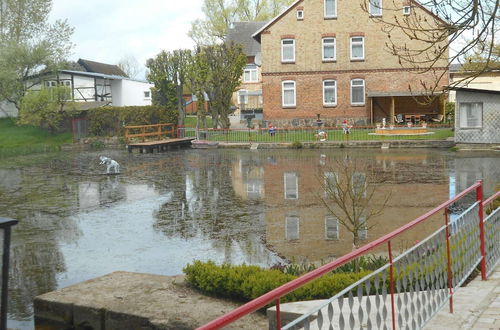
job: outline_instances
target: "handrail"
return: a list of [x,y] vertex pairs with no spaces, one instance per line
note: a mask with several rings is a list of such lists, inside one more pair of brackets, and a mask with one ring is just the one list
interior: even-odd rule
[[[142,125],[124,126],[125,132],[125,141],[128,145],[130,138],[142,138],[142,142],[145,142],[145,137],[149,137],[154,136],[159,140],[162,136],[166,136],[171,135],[175,138],[176,130],[176,125],[171,123],[167,123],[163,124],[156,124]],[[135,130],[140,128],[141,132],[139,133],[129,133],[130,130]],[[167,126],[168,130],[162,130]]]
[[495,199],[500,198],[500,191],[498,191],[483,202],[483,206],[485,206],[493,202]]
[[224,315],[198,328],[198,330],[218,329],[246,315],[255,311],[273,301],[279,300],[279,298],[344,264],[389,241],[393,238],[421,223],[427,219],[460,199],[469,193],[475,191],[482,187],[482,181],[479,181],[474,184],[455,196],[455,197],[441,204],[435,208],[403,226],[386,235],[347,254],[337,259],[283,285],[247,303]]

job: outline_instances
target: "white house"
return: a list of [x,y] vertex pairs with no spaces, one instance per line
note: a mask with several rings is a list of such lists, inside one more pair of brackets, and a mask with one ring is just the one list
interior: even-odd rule
[[[76,70],[60,70],[56,72],[45,73],[33,78],[31,84],[36,79],[36,82],[28,88],[34,91],[42,89],[42,85],[47,88],[54,87],[60,85],[67,86],[71,91],[69,100],[81,103],[81,109],[87,109],[104,105],[121,106],[134,106],[151,105],[151,89],[154,85],[144,81],[129,78],[118,66],[114,65],[79,59],[77,63],[81,67],[82,71]],[[0,117],[13,116],[17,116],[17,109],[11,104],[5,101],[0,103]],[[26,84],[30,84],[29,79]]]

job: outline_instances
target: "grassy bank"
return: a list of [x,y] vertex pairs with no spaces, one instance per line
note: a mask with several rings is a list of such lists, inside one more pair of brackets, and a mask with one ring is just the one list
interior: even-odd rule
[[35,153],[54,151],[59,150],[61,145],[63,144],[72,142],[72,137],[70,133],[56,134],[52,134],[38,127],[28,126],[19,126],[11,119],[0,119],[0,158],[5,157]]

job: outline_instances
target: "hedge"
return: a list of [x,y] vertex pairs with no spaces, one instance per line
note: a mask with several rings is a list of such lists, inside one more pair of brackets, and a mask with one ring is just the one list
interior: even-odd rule
[[[236,266],[225,264],[218,266],[212,261],[204,262],[195,260],[193,264],[188,264],[183,270],[186,275],[186,281],[190,284],[204,293],[209,295],[247,301],[254,299],[298,277],[297,276],[284,273],[278,270],[270,270],[261,268],[257,266],[241,265]],[[338,273],[325,275],[310,283],[281,298],[282,302],[298,301],[318,299],[326,299],[331,297],[370,273],[370,271],[362,271],[358,273]]]
[[88,110],[87,117],[89,121],[89,134],[95,136],[123,136],[123,126],[136,125],[143,125],[163,123],[173,123],[177,124],[178,114],[177,109],[170,109],[160,106],[135,106],[119,107],[107,106]]

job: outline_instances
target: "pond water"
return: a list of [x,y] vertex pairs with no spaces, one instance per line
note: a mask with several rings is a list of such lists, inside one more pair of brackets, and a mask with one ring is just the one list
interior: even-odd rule
[[[358,173],[376,188],[372,206],[382,205],[385,197],[390,196],[383,214],[370,220],[370,226],[359,234],[366,243],[414,219],[480,179],[485,179],[485,193],[488,197],[500,182],[500,153],[452,153],[440,150],[278,150],[260,151],[219,149],[215,150],[181,150],[158,154],[129,154],[121,149],[98,152],[67,153],[11,158],[0,161],[0,216],[18,219],[20,223],[13,229],[11,253],[9,312],[9,327],[24,329],[33,329],[33,298],[40,294],[119,270],[170,275],[180,274],[184,266],[194,260],[211,260],[236,264],[247,263],[266,267],[289,261],[325,263],[352,250],[352,235],[333,221],[321,199],[324,195],[322,180],[338,170],[335,166],[345,160],[361,165]],[[122,175],[107,176],[98,158],[103,154],[117,160],[122,168]],[[402,248],[443,223],[437,218],[422,230],[418,230],[398,242]]]

